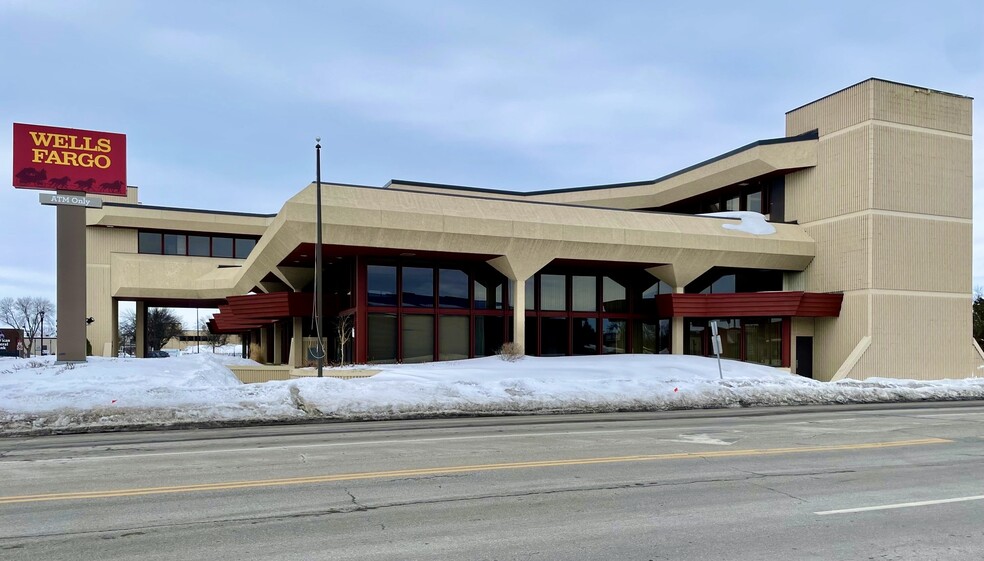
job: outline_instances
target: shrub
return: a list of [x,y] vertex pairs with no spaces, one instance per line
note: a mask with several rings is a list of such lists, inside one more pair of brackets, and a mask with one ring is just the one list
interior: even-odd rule
[[524,354],[519,345],[513,342],[507,342],[498,349],[495,354],[502,360],[509,362],[515,362],[523,358]]

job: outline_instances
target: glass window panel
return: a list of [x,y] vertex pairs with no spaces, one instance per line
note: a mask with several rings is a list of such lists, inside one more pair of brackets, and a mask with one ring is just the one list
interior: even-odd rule
[[[540,319],[541,356],[563,356],[568,354],[568,318],[544,317]],[[527,332],[529,332],[529,321],[527,324]]]
[[736,196],[735,197],[729,198],[725,200],[725,204],[724,211],[736,211],[740,210],[740,197]]
[[402,288],[402,305],[406,307],[427,307],[429,308],[434,306],[434,270],[430,268],[412,267],[403,267]]
[[163,238],[164,248],[164,254],[169,255],[186,255],[186,236],[182,234],[164,234]]
[[732,273],[727,275],[723,275],[718,279],[713,282],[710,288],[710,293],[716,294],[727,293],[735,293],[735,286],[736,276]]
[[623,354],[628,352],[627,343],[627,324],[626,320],[603,320],[602,343],[602,354]]
[[405,314],[403,318],[403,363],[412,363],[429,362],[434,360],[434,316],[426,315]]
[[626,290],[625,286],[613,279],[607,276],[603,278],[603,312],[628,313],[628,303],[626,299]]
[[256,245],[256,240],[243,238],[237,238],[235,241],[235,257],[238,258],[245,259]]
[[[721,357],[738,360],[741,360],[741,320],[735,319],[729,320],[709,320],[717,323],[718,333],[721,339],[722,350]],[[708,339],[706,350],[707,356],[714,356],[712,345]],[[707,329],[707,337],[710,337],[710,328]]]
[[397,359],[397,319],[395,314],[368,314],[367,334],[368,342],[367,346],[368,354],[367,359],[369,363],[395,363]]
[[233,238],[217,237],[212,237],[212,257],[226,257],[230,258],[233,257]]
[[691,355],[704,356],[704,345],[703,341],[706,328],[706,320],[685,320],[685,354]]
[[504,344],[503,333],[504,318],[496,316],[475,316],[475,356],[492,356]]
[[387,266],[371,265],[367,267],[367,275],[368,305],[373,306],[397,306],[397,301],[396,297],[397,293],[396,266]]
[[453,269],[439,269],[439,303],[440,307],[449,308],[469,308],[469,303],[468,276],[464,271]]
[[777,367],[782,365],[782,322],[781,318],[746,320],[744,325],[746,355],[745,360],[756,363]]
[[138,253],[161,254],[162,252],[162,234],[158,233],[139,232],[138,237]]
[[596,277],[592,276],[582,276],[576,275],[572,277],[572,303],[574,311],[597,311],[597,284]]
[[652,322],[644,322],[636,320],[633,324],[632,353],[651,354],[656,354],[658,352],[658,333],[656,324]]
[[474,304],[476,309],[489,309],[488,296],[488,289],[481,281],[476,279],[474,282]]
[[746,205],[748,211],[762,213],[762,194],[759,190],[759,192],[755,192],[747,194]]
[[574,328],[572,336],[573,342],[573,354],[578,355],[589,355],[598,354],[598,346],[597,341],[598,337],[597,330],[597,320],[594,318],[574,318]]
[[563,275],[551,275],[545,274],[540,276],[540,310],[566,310],[566,277]]
[[671,354],[671,335],[672,323],[670,319],[661,319],[659,322],[659,335],[658,346],[660,354]]
[[719,212],[721,209],[721,205],[719,201],[715,201],[707,203],[706,208],[706,212],[710,213]]
[[529,355],[538,355],[538,334],[539,324],[536,317],[527,315],[525,319],[525,353]]
[[441,316],[439,320],[439,360],[457,360],[469,358],[469,316]]
[[536,309],[535,294],[535,277],[531,277],[525,281],[524,286],[525,306],[525,310],[532,310]]
[[207,236],[188,235],[188,255],[197,256],[210,256],[211,237]]

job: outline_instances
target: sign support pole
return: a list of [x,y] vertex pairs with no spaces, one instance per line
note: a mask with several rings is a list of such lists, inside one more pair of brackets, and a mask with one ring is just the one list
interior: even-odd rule
[[[86,256],[85,207],[78,206],[58,205],[57,210],[56,228],[57,234],[57,328],[58,338],[57,363],[86,362]],[[60,192],[59,194],[74,194],[70,192]]]

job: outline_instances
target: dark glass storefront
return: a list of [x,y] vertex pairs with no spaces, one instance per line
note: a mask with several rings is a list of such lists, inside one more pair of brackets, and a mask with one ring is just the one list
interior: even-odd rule
[[[372,263],[364,265],[366,362],[373,363],[451,360],[492,355],[507,341],[511,340],[513,310],[509,281],[487,264],[415,264]],[[656,296],[670,289],[644,271],[615,271],[605,274],[575,270],[547,269],[526,282],[526,354],[548,356],[635,353],[668,353],[670,346],[670,319],[657,319]]]
[[686,335],[684,352],[691,355],[706,356],[713,356],[710,338],[709,322],[716,321],[722,344],[722,357],[732,359],[778,367],[784,366],[783,345],[784,327],[787,321],[782,318],[736,318],[715,320],[689,318],[684,320],[684,330]]

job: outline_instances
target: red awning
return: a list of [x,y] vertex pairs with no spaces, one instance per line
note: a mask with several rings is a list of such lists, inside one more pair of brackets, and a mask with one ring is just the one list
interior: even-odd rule
[[789,292],[770,292],[711,294],[667,294],[656,297],[660,317],[694,317],[717,318],[744,317],[838,317],[844,294],[791,291]]

